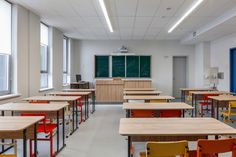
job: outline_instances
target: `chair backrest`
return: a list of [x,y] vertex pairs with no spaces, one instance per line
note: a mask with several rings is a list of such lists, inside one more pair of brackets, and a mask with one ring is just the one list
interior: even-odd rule
[[167,102],[167,100],[150,100],[150,103],[162,103]]
[[29,103],[34,104],[48,104],[50,102],[48,101],[29,101]]
[[162,118],[166,117],[164,118],[173,117],[181,117],[182,115],[181,110],[161,110],[160,113],[160,117],[164,117]]
[[21,116],[40,116],[45,117],[38,123],[40,123],[44,126],[44,130],[46,133],[46,114],[44,113],[21,113]]
[[220,94],[205,94],[203,99],[204,99],[205,102],[207,102],[211,99],[208,98],[211,96],[218,96]]
[[197,147],[197,157],[203,157],[205,155],[212,155],[220,153],[231,152],[232,152],[232,157],[235,157],[236,155],[235,147],[236,143],[236,139],[234,138],[230,139],[226,139],[214,140],[210,140],[202,139],[198,140]]
[[154,118],[156,114],[155,110],[131,110],[131,117],[134,118]]
[[230,101],[229,103],[229,107],[228,110],[230,114],[234,108],[235,110],[236,106],[236,102],[232,101]]
[[188,142],[186,141],[179,141],[177,142],[148,142],[146,145],[146,157],[174,157],[178,155],[180,155],[184,157],[188,157]]

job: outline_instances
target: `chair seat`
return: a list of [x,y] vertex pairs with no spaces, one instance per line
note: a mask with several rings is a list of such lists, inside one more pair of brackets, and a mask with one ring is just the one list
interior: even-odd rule
[[46,126],[45,128],[43,124],[39,124],[37,130],[38,133],[47,133],[52,132],[56,127],[57,129],[57,125],[55,124],[46,124]]
[[146,157],[146,153],[144,152],[140,152],[140,157]]
[[236,116],[236,112],[233,112],[231,111],[230,115],[228,110],[226,110],[221,112],[224,116]]

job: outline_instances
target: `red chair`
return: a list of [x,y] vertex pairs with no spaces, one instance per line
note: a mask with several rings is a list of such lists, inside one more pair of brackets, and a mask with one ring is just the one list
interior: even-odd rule
[[[37,128],[37,133],[44,133],[50,136],[46,136],[49,138],[37,138],[37,140],[44,141],[49,141],[50,143],[50,157],[52,157],[56,155],[53,152],[53,130],[57,128],[57,125],[52,123],[48,123],[46,119],[46,114],[40,113],[41,114],[31,113],[22,113],[21,116],[42,116],[44,117],[43,120],[40,121]],[[33,157],[34,155],[32,151],[32,141],[34,140],[30,139],[30,157]]]
[[81,98],[79,98],[78,100],[77,98],[78,104],[77,103],[78,109],[79,114],[80,112],[80,120],[79,124],[80,124],[86,120],[84,119],[83,118],[83,104],[81,100]]
[[[203,102],[198,103],[200,104],[201,114],[202,117],[203,115],[204,110],[207,111],[207,112],[212,110],[213,111],[212,115],[213,113],[214,115],[214,111],[211,100],[208,98],[211,96],[218,96],[218,94],[208,94],[204,95],[204,96],[203,100],[204,98]],[[210,106],[211,106],[211,109],[207,108]],[[206,109],[204,109],[204,106],[206,106]]]
[[202,139],[198,140],[197,147],[197,157],[217,157],[219,153],[233,152],[231,157],[236,157],[236,139],[234,138],[231,139],[226,139],[214,140],[210,140]]
[[166,118],[171,117],[181,117],[182,116],[181,111],[182,110],[161,110],[160,113],[160,117]]

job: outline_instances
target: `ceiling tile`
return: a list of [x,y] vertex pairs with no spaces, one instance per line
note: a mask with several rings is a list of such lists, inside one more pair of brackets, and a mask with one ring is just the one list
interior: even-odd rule
[[136,14],[137,4],[137,0],[116,0],[116,4],[118,16],[123,16],[128,17],[137,15]]
[[138,3],[137,16],[154,16],[156,11],[160,6],[160,0],[139,0]]
[[152,21],[152,17],[136,17],[135,19],[135,23],[134,27],[141,27],[145,28],[149,27]]
[[118,17],[119,25],[119,27],[123,28],[121,27],[127,27],[125,28],[129,27],[127,28],[133,27],[134,21],[134,17]]
[[80,16],[87,17],[94,17],[98,16],[94,6],[92,0],[69,0],[71,4],[74,9]]

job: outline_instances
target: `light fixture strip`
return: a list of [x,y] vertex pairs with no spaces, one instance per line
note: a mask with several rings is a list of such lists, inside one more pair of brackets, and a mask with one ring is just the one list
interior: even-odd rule
[[184,14],[169,30],[168,29],[168,33],[171,33],[180,23],[184,21],[185,17],[186,19],[198,6],[205,0],[199,0]]
[[108,13],[105,5],[104,0],[99,0],[100,5],[106,20],[108,27],[111,33],[112,31],[113,33],[113,30],[110,19],[108,15]]

